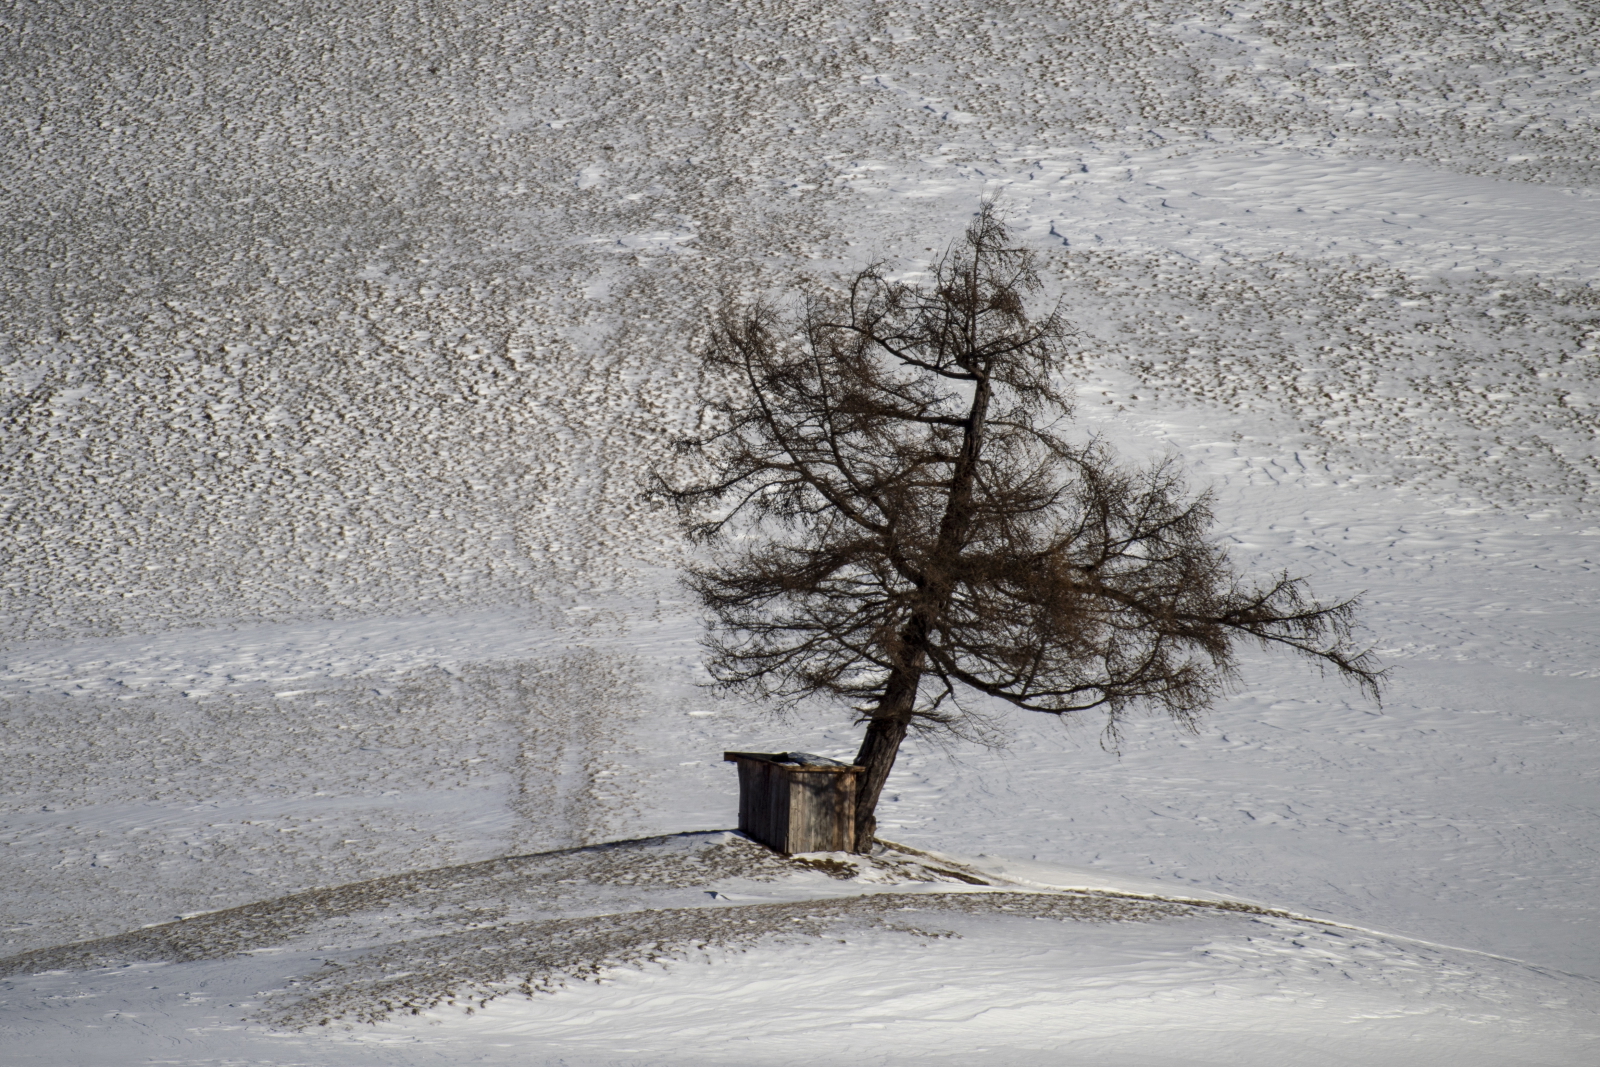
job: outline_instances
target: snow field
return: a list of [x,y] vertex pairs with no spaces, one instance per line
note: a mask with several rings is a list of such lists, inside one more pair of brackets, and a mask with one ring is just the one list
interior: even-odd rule
[[[1453,6],[1276,5],[1073,9],[1028,5],[743,4],[732,22],[721,5],[560,6],[546,11],[331,4],[291,14],[240,2],[194,17],[147,18],[137,4],[78,21],[19,4],[2,25],[13,86],[2,365],[6,401],[7,631],[14,637],[65,637],[211,622],[526,606],[582,588],[606,589],[675,558],[670,535],[635,499],[648,454],[681,413],[682,340],[718,289],[778,285],[797,267],[855,267],[870,252],[917,256],[942,245],[979,194],[1004,190],[1024,222],[1054,229],[1073,247],[1237,258],[1244,278],[1179,279],[1180,291],[1257,283],[1262,258],[1372,256],[1407,275],[1456,267],[1592,277],[1593,17],[1574,4],[1462,20]],[[1311,377],[1354,370],[1363,396],[1405,391],[1413,353],[1359,328],[1378,299],[1324,309],[1322,329],[1289,338]],[[1592,297],[1571,289],[1530,325],[1539,359],[1592,317]],[[1258,319],[1306,304],[1303,281],[1260,287]],[[1158,288],[1118,295],[1119,324],[1168,311]],[[1593,365],[1554,367],[1574,408],[1592,399]],[[1552,447],[1516,421],[1501,456]],[[1446,284],[1446,306],[1494,301],[1478,286],[1457,297]],[[1505,313],[1522,324],[1522,287],[1513,283]],[[1592,434],[1576,461],[1592,476]],[[1331,263],[1288,267],[1326,279]],[[1231,373],[1203,356],[1194,374]]]
[[[1562,984],[1357,939],[1309,935],[1302,929],[1199,919],[1117,928],[1114,934],[1043,921],[940,917],[950,937],[909,943],[886,933],[784,949],[762,946],[743,955],[670,969],[619,972],[606,986],[574,988],[560,997],[496,1001],[473,1017],[443,1012],[424,1021],[383,1025],[357,1039],[368,1049],[417,1056],[466,1032],[507,1058],[531,1040],[577,1062],[795,1064],[865,1052],[866,1063],[961,1063],[983,1055],[1010,1064],[1219,1065],[1242,1062],[1300,1064],[1565,1064],[1592,1056],[1595,1038],[1583,1023],[1551,1022],[1549,996],[1563,996]],[[757,1014],[728,1010],[751,1000],[783,1005],[782,1010]]]
[[1526,969],[1352,936],[1319,935],[1285,924],[1198,919],[1099,928],[1034,920],[940,914],[914,917],[935,936],[848,930],[844,939],[758,944],[741,952],[709,951],[671,964],[622,967],[549,995],[503,997],[469,1013],[449,1007],[353,1030],[278,1033],[239,1019],[302,961],[290,958],[134,968],[82,977],[46,976],[31,979],[10,1013],[12,1035],[28,1038],[20,1064],[60,1062],[39,1039],[63,1041],[58,1012],[68,999],[101,1008],[99,1028],[71,1036],[76,1064],[128,1063],[129,1052],[179,1064],[217,1062],[225,1056],[263,1063],[431,1063],[476,1061],[597,1064],[622,1062],[796,1064],[859,1050],[874,1064],[943,1063],[986,1053],[1011,1063],[1220,1064],[1237,1062],[1418,1064],[1557,1065],[1585,1062],[1594,1052],[1593,1006],[1575,1002],[1567,983]]
[[1368,590],[1367,623],[1397,676],[1382,714],[1292,664],[1258,657],[1195,738],[1145,723],[1110,755],[1093,728],[1009,719],[1006,751],[908,749],[882,814],[887,837],[1000,865],[1026,859],[1251,900],[1535,964],[1229,918],[1108,926],[963,915],[955,939],[874,930],[606,973],[607,983],[328,1036],[238,1022],[317,952],[38,976],[9,985],[8,1053],[28,1062],[255,1062],[764,1062],[803,1047],[864,1060],[1140,1063],[1577,1063],[1592,1058],[1596,825],[1597,264],[1595,15],[1581,4],[1259,3],[1234,4],[642,3],[548,5],[115,5],[86,18],[41,2],[0,11],[6,182],[0,192],[0,666],[5,952],[39,949],[311,888],[490,857],[732,823],[733,783],[723,748],[853,752],[856,734],[829,711],[783,721],[696,690],[695,620],[672,581],[682,545],[637,492],[654,456],[687,417],[688,338],[720,290],[751,294],[884,257],[913,273],[939,252],[982,195],[998,194],[1023,238],[1046,253],[1083,342],[1074,367],[1081,424],[1139,458],[1176,450],[1217,497],[1219,532],[1252,569],[1306,572],[1328,594]]

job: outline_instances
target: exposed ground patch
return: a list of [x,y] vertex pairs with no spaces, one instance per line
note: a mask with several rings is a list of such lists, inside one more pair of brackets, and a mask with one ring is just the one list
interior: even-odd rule
[[926,937],[951,936],[938,926],[941,915],[986,914],[1061,921],[1152,921],[1194,913],[1188,906],[1089,894],[1002,893],[896,893],[774,904],[666,910],[531,923],[401,944],[317,976],[293,991],[304,995],[287,1006],[270,1008],[263,1014],[270,1023],[293,1029],[342,1021],[374,1023],[396,1013],[417,1013],[441,1006],[483,1007],[499,996],[553,991],[568,981],[594,978],[609,968],[670,960],[709,948],[740,949],[765,938],[799,939],[877,927]]

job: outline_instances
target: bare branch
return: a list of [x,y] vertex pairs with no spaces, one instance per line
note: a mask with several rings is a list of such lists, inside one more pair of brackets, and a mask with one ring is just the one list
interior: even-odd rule
[[1291,650],[1378,697],[1385,674],[1354,636],[1356,600],[1318,602],[1303,581],[1282,573],[1257,586],[1241,579],[1211,535],[1210,495],[1189,495],[1174,460],[1139,469],[1121,464],[1097,438],[1074,444],[1054,431],[1070,417],[1070,398],[1056,385],[1071,334],[1059,306],[1030,319],[1024,298],[1041,288],[1033,253],[1011,245],[992,204],[984,205],[923,286],[891,281],[881,263],[857,273],[842,294],[809,291],[794,314],[729,302],[715,315],[702,348],[702,435],[681,443],[675,474],[657,473],[653,492],[678,508],[687,531],[714,551],[686,580],[710,615],[707,665],[718,684],[786,704],[823,694],[849,704],[866,724],[864,804],[867,823],[901,739],[910,728],[993,738],[980,713],[959,704],[962,691],[1055,717],[1102,713],[1105,743],[1114,745],[1126,713],[1150,707],[1190,730],[1231,681],[1240,640]]

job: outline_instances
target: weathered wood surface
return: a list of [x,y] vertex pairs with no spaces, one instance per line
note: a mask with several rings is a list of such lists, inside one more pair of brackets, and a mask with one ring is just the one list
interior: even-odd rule
[[864,768],[856,766],[806,766],[777,762],[786,754],[726,752],[723,759],[737,763],[740,777],[740,801],[739,830],[784,855],[822,851],[853,851],[857,784]]

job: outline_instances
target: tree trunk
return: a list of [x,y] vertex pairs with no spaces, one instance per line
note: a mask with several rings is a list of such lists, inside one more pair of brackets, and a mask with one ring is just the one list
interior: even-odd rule
[[874,712],[855,762],[866,770],[857,788],[855,850],[859,853],[870,853],[876,834],[876,806],[910,724],[926,659],[926,642],[935,620],[946,612],[951,594],[950,563],[959,556],[970,519],[977,463],[982,450],[991,385],[985,376],[977,383],[964,434],[963,448],[952,473],[951,487],[935,548],[927,570],[922,602],[901,635],[901,666],[895,669]]
[[909,715],[875,715],[870,721],[855,762],[866,769],[857,786],[854,852],[865,854],[871,851],[876,835],[875,811],[885,784],[896,758],[898,750],[908,731]]
[[894,770],[894,759],[900,752],[900,743],[906,739],[906,732],[911,726],[911,712],[917,702],[917,687],[922,683],[922,656],[917,653],[914,662],[904,663],[894,671],[867,725],[867,735],[861,739],[861,751],[856,754],[856,764],[867,769],[856,786],[856,851],[862,853],[872,852],[872,841],[878,836],[878,798],[883,795],[883,784],[889,780],[889,772]]

